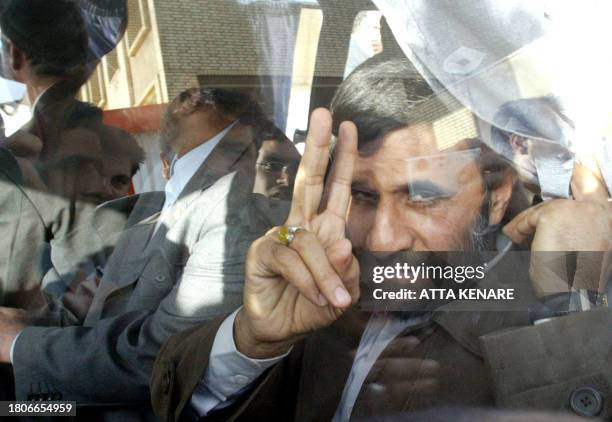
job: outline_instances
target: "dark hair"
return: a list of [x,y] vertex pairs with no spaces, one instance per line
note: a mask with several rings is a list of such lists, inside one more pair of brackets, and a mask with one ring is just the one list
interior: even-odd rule
[[61,126],[63,130],[82,127],[93,128],[102,124],[103,117],[103,113],[102,109],[90,103],[75,101],[64,121]]
[[271,120],[266,120],[261,123],[261,140],[264,141],[269,140],[273,140],[281,142],[287,141],[291,142],[284,132],[276,126]]
[[212,107],[224,113],[232,114],[236,114],[241,122],[248,124],[254,124],[263,119],[263,113],[259,104],[255,101],[247,94],[240,92],[218,88],[213,88],[200,87],[187,89],[178,94],[170,104],[165,115],[178,113],[187,114],[200,110],[205,110]]
[[145,160],[145,152],[139,145],[133,135],[130,134],[119,128],[106,125],[102,125],[98,130],[101,140],[102,148],[104,153],[109,156],[119,156],[128,158],[131,165],[131,176],[137,173],[141,165]]
[[[350,120],[357,126],[360,144],[385,136],[389,132],[422,121],[431,121],[451,111],[434,95],[432,89],[407,59],[392,59],[382,56],[375,56],[356,68],[340,86],[335,94],[330,107],[333,115],[333,130],[336,135],[340,122]],[[415,108],[427,104],[427,109]]]
[[132,177],[137,172],[141,164],[144,162],[145,154],[132,135],[118,128],[104,124],[103,119],[103,111],[98,107],[90,103],[75,101],[68,114],[60,125],[60,132],[67,130],[80,128],[89,130],[93,132],[100,138],[101,146],[106,155],[127,157],[131,164]]
[[461,141],[467,149],[476,148],[480,148],[480,154],[478,162],[480,171],[486,191],[491,192],[501,187],[510,178],[513,184],[512,195],[501,223],[503,225],[510,221],[521,212],[530,206],[529,202],[523,186],[518,177],[518,173],[512,162],[478,138],[471,138]]
[[[218,88],[211,88],[200,87],[186,89],[180,93],[170,102],[163,115],[158,140],[161,152],[170,155],[170,146],[169,141],[175,137],[179,118],[195,112],[215,109],[224,114],[235,115],[241,123],[255,127],[256,133],[261,130],[262,124],[266,119],[259,105],[249,95],[239,92]],[[260,137],[255,137],[256,144],[260,142]]]
[[491,128],[491,144],[498,152],[509,157],[513,156],[512,149],[509,143],[509,139],[512,134],[528,137],[543,138],[558,141],[563,140],[563,127],[573,127],[573,123],[564,114],[559,100],[553,96],[539,96],[541,97],[524,98],[507,102],[502,105],[494,116]]
[[76,2],[69,0],[8,0],[2,8],[0,15],[0,27],[3,34],[18,48],[23,51],[32,66],[35,73],[39,75],[52,76],[62,76],[73,71],[80,70],[86,64],[88,37],[83,18]]

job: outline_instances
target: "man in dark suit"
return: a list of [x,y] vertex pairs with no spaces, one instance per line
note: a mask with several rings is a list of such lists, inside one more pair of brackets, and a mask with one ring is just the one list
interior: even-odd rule
[[76,401],[81,406],[105,405],[108,412],[99,415],[122,420],[130,416],[152,418],[147,402],[150,374],[154,358],[162,342],[169,336],[238,307],[241,301],[245,255],[249,244],[285,215],[281,211],[276,220],[272,211],[260,212],[257,204],[251,201],[255,161],[259,144],[257,123],[260,115],[255,104],[244,95],[223,90],[194,88],[183,92],[171,103],[165,115],[162,134],[177,154],[165,192],[147,193],[107,203],[98,209],[92,221],[92,230],[74,234],[81,249],[106,252],[75,263],[84,253],[70,248],[52,251],[55,261],[64,262],[51,275],[57,283],[73,281],[75,267],[88,276],[85,280],[93,294],[82,300],[88,301],[82,314],[71,312],[74,308],[60,307],[56,315],[59,326],[25,326],[7,316],[0,318],[0,333],[14,338],[11,357],[3,342],[0,360],[13,364],[17,400],[33,400],[51,398]]
[[[549,201],[532,208],[510,211],[517,173],[481,142],[453,137],[454,131],[443,124],[462,111],[449,95],[435,96],[406,61],[371,61],[355,71],[339,89],[332,104],[333,122],[339,134],[326,186],[332,118],[327,110],[315,110],[311,118],[310,131],[296,181],[291,211],[284,226],[270,231],[251,245],[246,265],[243,307],[226,318],[221,318],[173,337],[160,350],[152,380],[152,403],[162,420],[209,418],[213,420],[345,420],[392,415],[407,418],[424,408],[483,407],[535,408],[608,418],[612,415],[610,357],[612,316],[596,283],[607,280],[600,254],[571,264],[564,253],[546,251],[608,251],[612,237],[609,204],[571,200]],[[422,293],[434,290],[457,295],[464,287],[475,293],[511,289],[517,300],[424,299]],[[381,298],[372,287],[373,263],[389,264],[380,290],[396,294],[409,289],[418,300]],[[456,275],[420,275],[410,281],[394,272],[396,262],[429,271],[441,262]],[[572,309],[570,284],[584,290],[583,281],[594,281],[583,309]],[[477,282],[463,279],[461,260],[474,259],[485,275]],[[513,250],[511,241],[530,244],[530,250]]]

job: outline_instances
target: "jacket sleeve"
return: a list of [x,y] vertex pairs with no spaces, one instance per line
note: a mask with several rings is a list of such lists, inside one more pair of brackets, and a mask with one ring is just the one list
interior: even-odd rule
[[513,408],[535,408],[569,410],[581,416],[599,416],[606,420],[612,416],[612,326],[612,311],[607,307],[554,318],[533,326],[487,334],[481,338],[485,360],[490,368],[497,402],[499,406]]
[[[115,292],[105,300],[112,310],[115,301],[128,300],[113,316],[103,317],[90,327],[76,326],[59,328],[47,327],[31,327],[24,330],[16,343],[14,367],[17,400],[27,400],[33,391],[47,390],[67,400],[75,401],[82,405],[117,405],[149,402],[149,383],[154,360],[161,345],[170,336],[236,309],[241,304],[245,255],[253,238],[249,235],[238,236],[230,233],[242,227],[227,224],[226,215],[216,209],[216,204],[225,204],[225,196],[217,202],[208,202],[204,208],[209,214],[204,224],[198,225],[201,230],[185,263],[169,262],[161,250],[144,268],[136,284],[124,287],[128,292]],[[182,265],[181,270],[175,273],[176,265]],[[232,243],[232,236],[236,237],[236,243]]]
[[[225,318],[220,318],[171,337],[162,347],[155,363],[151,384],[151,399],[153,408],[162,421],[178,421],[186,409],[195,389],[200,382],[209,364],[209,359],[217,332]],[[251,388],[234,400],[232,404],[220,410],[215,410],[204,418],[208,421],[244,420],[291,420],[295,408],[300,378],[301,361],[303,354],[303,342],[294,347],[289,356],[273,366],[254,382]]]

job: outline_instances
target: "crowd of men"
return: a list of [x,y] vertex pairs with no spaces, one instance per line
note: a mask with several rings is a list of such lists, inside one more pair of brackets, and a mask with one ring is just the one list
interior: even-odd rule
[[[456,111],[451,100],[442,101],[406,58],[377,55],[357,67],[339,86],[330,105],[312,112],[303,156],[249,95],[225,89],[202,87],[185,89],[166,106],[158,136],[165,190],[129,195],[132,178],[146,157],[133,135],[104,123],[102,109],[74,98],[91,71],[86,28],[76,4],[69,0],[6,0],[0,18],[3,75],[26,85],[33,120],[0,143],[0,342],[0,398],[4,400],[75,401],[79,418],[98,420],[376,420],[381,417],[414,420],[572,420],[573,415],[612,418],[612,318],[605,293],[611,276],[612,216],[607,188],[597,176],[578,167],[572,181],[572,199],[542,200],[536,177],[530,177],[499,151],[509,149],[529,169],[526,135],[498,129],[493,146],[473,137],[441,145],[435,124]],[[521,299],[507,308],[492,301],[413,301],[394,311],[391,302],[373,304],[368,296],[368,267],[398,262],[457,265],[475,260],[489,266],[484,281],[462,287],[516,289]],[[423,278],[412,289],[457,288],[457,282]],[[500,111],[499,120],[520,113],[512,103]],[[399,280],[389,280],[391,287],[406,288]]]

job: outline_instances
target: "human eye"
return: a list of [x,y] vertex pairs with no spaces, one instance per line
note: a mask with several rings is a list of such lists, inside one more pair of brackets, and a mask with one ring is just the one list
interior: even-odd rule
[[416,184],[410,187],[410,191],[408,194],[408,201],[416,206],[433,206],[438,205],[449,199],[452,195],[439,187],[429,183],[425,184]]
[[284,164],[280,162],[272,161],[265,161],[261,163],[260,162],[260,166],[266,171],[271,172],[279,172],[283,170]]
[[378,198],[376,194],[366,191],[352,188],[352,201],[361,204],[375,204]]

